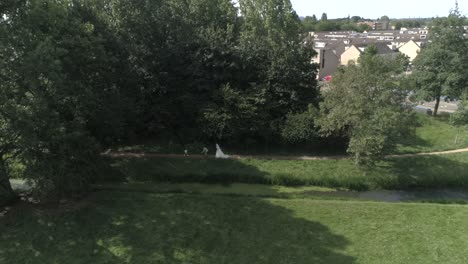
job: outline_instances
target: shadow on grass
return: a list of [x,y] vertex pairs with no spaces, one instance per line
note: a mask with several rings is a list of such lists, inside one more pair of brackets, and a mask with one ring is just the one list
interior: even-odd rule
[[[390,189],[409,189],[420,188],[439,189],[443,188],[464,189],[468,189],[468,159],[466,154],[453,154],[455,155],[433,156],[424,156],[400,158],[391,159],[389,164],[388,169],[395,179],[386,184],[382,182],[383,187]],[[380,178],[385,181],[384,177]]]
[[414,133],[411,134],[401,139],[396,143],[399,145],[404,146],[404,150],[398,152],[405,153],[412,153],[417,152],[418,149],[424,149],[429,148],[434,146],[428,141],[422,138],[418,135]]
[[179,194],[173,195],[166,194],[162,195],[120,192],[101,192],[95,194],[91,205],[73,212],[61,212],[39,211],[31,209],[17,209],[11,214],[0,220],[0,263],[217,263],[354,263],[355,259],[342,253],[349,244],[346,238],[332,233],[327,227],[320,223],[297,217],[292,209],[301,204],[295,204],[285,207],[283,202],[252,198],[201,196]]
[[454,188],[468,188],[468,153],[438,156],[422,156],[395,158],[380,162],[378,166],[365,169],[353,165],[352,161],[347,160],[339,161],[257,161],[198,159],[166,158],[121,158],[111,160],[110,165],[115,171],[114,175],[109,173],[107,182],[120,182],[122,178],[129,182],[178,183],[215,183],[219,184],[248,183],[289,186],[310,185],[334,188],[344,188],[358,191],[377,190],[381,189],[392,190],[427,188],[431,189]]
[[129,182],[150,182],[189,183],[210,183],[227,184],[240,182],[245,183],[261,183],[268,184],[272,183],[265,175],[265,173],[258,170],[257,168],[232,159],[221,160],[209,158],[204,159],[190,158],[116,158],[109,159],[110,169],[105,173],[105,177],[97,180],[103,182],[122,182],[122,180]]

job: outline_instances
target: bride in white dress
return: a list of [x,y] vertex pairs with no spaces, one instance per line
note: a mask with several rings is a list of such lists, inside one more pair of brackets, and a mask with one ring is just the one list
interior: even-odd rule
[[217,143],[216,145],[216,153],[215,157],[218,158],[225,159],[229,158],[229,155],[224,154],[219,145]]

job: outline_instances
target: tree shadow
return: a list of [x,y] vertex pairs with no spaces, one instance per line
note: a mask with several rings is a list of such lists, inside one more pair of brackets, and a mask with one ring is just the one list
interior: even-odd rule
[[418,150],[429,148],[433,146],[432,143],[420,137],[416,132],[416,128],[423,128],[426,124],[430,124],[430,121],[422,114],[416,113],[413,119],[413,127],[408,130],[405,136],[401,137],[395,142],[398,146],[397,153],[414,153]]
[[[257,197],[244,197],[186,194],[152,194],[136,192],[103,191],[95,193],[85,202],[87,206],[66,210],[62,209],[15,208],[12,213],[0,219],[0,263],[217,263],[355,263],[355,258],[344,253],[350,243],[343,235],[334,234],[325,224],[320,222],[320,217],[306,211],[307,205],[298,200],[265,199]],[[241,163],[237,163],[240,170],[256,170]]]
[[262,199],[207,196],[180,195],[150,195],[139,193],[112,193],[104,192],[97,194],[94,206],[74,213],[55,215],[44,213],[28,215],[21,219],[4,219],[0,256],[1,263],[270,263],[354,263],[355,259],[342,253],[349,243],[344,237],[334,234],[323,224],[294,216],[295,212],[282,206]]
[[422,138],[416,134],[415,133],[411,133],[411,134],[401,138],[396,142],[399,147],[404,149],[403,150],[398,152],[403,153],[413,153],[418,149],[424,149],[432,147],[433,145],[432,143]]
[[433,155],[412,157],[396,158],[391,159],[388,167],[392,174],[396,179],[388,189],[420,189],[424,188],[435,189],[447,188],[460,189],[464,189],[468,188],[468,162],[465,155],[461,154],[453,154],[455,155],[437,156]]
[[180,183],[211,183],[226,184],[242,182],[243,183],[248,183],[271,184],[271,179],[263,172],[259,171],[256,167],[248,165],[234,159],[221,159],[207,158],[203,159],[197,158],[150,158],[143,157],[141,158],[115,158],[109,161],[108,165],[111,169],[105,178],[100,178],[99,181],[103,181],[120,182],[124,180],[128,182],[157,182]]

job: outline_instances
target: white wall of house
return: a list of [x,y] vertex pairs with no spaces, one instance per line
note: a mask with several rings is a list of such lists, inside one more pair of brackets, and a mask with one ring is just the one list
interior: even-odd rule
[[417,57],[420,50],[420,46],[412,40],[411,40],[399,48],[399,52],[408,56],[411,62]]
[[347,49],[341,56],[341,65],[347,65],[350,61],[354,61],[357,62],[357,61],[360,56],[361,52],[356,46],[353,45]]

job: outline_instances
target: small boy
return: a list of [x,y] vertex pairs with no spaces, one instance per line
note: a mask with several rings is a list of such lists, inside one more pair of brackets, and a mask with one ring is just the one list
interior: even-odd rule
[[206,156],[207,155],[209,150],[207,149],[209,148],[203,147],[202,154]]

